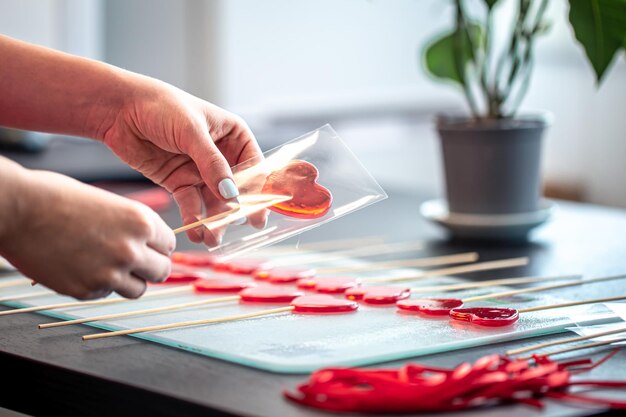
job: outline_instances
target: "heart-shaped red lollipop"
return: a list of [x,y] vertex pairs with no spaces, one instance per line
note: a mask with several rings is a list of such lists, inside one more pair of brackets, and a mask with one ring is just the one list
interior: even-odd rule
[[402,310],[421,313],[429,315],[440,316],[445,316],[449,315],[452,309],[463,307],[463,301],[459,299],[429,298],[417,299],[410,299],[402,300],[397,302],[397,307]]
[[237,293],[247,288],[253,287],[257,285],[254,281],[247,279],[239,278],[235,278],[231,276],[216,276],[206,279],[198,280],[193,283],[195,291],[201,293]]
[[328,189],[317,183],[319,172],[313,164],[302,160],[292,160],[283,167],[273,172],[268,176],[262,189],[262,193],[289,196],[293,197],[289,200],[274,205],[268,208],[278,213],[291,217],[303,219],[315,219],[323,216],[329,211],[332,204],[332,194]]
[[379,304],[377,305],[393,304],[400,300],[407,299],[411,293],[410,288],[390,286],[366,286],[364,287],[359,287],[348,289],[345,293],[346,298],[350,300],[361,300],[369,304]]
[[519,313],[518,310],[510,308],[486,307],[477,307],[473,308],[458,308],[450,311],[450,317],[455,320],[470,322],[477,325],[492,327],[498,327],[510,325],[518,321],[519,317]]
[[306,295],[295,299],[291,303],[295,312],[306,313],[342,313],[354,311],[358,309],[358,303],[349,300],[337,298],[327,295]]
[[291,302],[293,300],[304,295],[303,291],[282,287],[265,285],[254,288],[249,288],[244,290],[239,294],[241,301],[248,302],[277,303]]

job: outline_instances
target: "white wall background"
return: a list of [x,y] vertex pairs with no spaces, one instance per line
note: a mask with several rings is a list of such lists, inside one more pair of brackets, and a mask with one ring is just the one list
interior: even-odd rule
[[[0,32],[75,53],[103,58],[112,63],[163,79],[246,116],[267,145],[291,138],[292,131],[274,129],[276,120],[286,123],[294,119],[320,124],[329,119],[384,185],[431,193],[442,193],[437,141],[429,118],[438,111],[464,109],[463,99],[453,88],[431,81],[419,67],[417,52],[428,39],[449,26],[452,12],[450,2],[438,0],[182,0],[47,0],[0,1]],[[538,43],[537,65],[530,92],[522,108],[528,112],[547,109],[554,113],[554,124],[546,137],[545,174],[552,180],[581,185],[590,201],[626,207],[626,121],[622,114],[626,104],[626,63],[622,56],[598,90],[594,77],[568,27],[566,0],[551,0],[549,14],[554,23],[552,31]]]

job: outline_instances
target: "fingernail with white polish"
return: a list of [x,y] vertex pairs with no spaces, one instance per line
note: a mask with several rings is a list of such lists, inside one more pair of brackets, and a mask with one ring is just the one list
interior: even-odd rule
[[246,223],[247,221],[247,217],[245,216],[240,218],[239,218],[233,221],[232,224],[235,225],[242,225]]
[[224,199],[231,199],[236,197],[240,194],[235,184],[232,179],[228,178],[224,178],[219,182],[218,187],[219,191],[221,195]]

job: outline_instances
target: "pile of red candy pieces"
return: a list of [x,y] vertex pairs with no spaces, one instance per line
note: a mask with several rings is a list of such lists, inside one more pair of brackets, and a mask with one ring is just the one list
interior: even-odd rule
[[626,408],[626,402],[594,397],[572,392],[569,388],[576,386],[584,388],[626,388],[626,382],[616,381],[572,381],[570,376],[589,371],[604,362],[618,351],[615,351],[593,365],[590,358],[560,363],[543,356],[536,356],[533,361],[512,359],[504,356],[492,355],[480,358],[474,364],[464,363],[452,369],[435,368],[418,364],[408,364],[398,369],[368,369],[326,368],[313,373],[307,383],[298,386],[296,393],[284,392],[287,398],[303,405],[331,411],[371,413],[408,413],[453,411],[511,403],[521,403],[536,407],[543,408],[542,398],[550,398],[575,403],[615,408]]

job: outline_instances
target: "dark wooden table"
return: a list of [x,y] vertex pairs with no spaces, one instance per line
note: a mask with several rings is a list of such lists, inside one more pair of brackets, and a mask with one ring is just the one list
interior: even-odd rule
[[[280,417],[329,415],[290,404],[282,398],[281,391],[302,381],[306,376],[278,375],[244,367],[128,337],[105,339],[96,344],[81,344],[79,336],[96,330],[88,327],[70,326],[39,333],[35,324],[53,319],[34,314],[3,317],[0,323],[0,367],[3,379],[0,406],[35,415],[125,416],[130,415],[170,416],[203,415],[272,416]],[[528,255],[532,260],[529,266],[506,271],[506,276],[570,273],[584,273],[589,276],[626,272],[626,211],[563,202],[554,221],[535,233],[532,243],[518,246],[484,245],[448,242],[441,230],[420,218],[418,207],[423,198],[392,192],[388,200],[310,232],[301,237],[302,242],[351,236],[386,235],[392,240],[423,239],[428,242],[428,254],[454,253],[470,249],[479,251],[484,260]],[[464,413],[468,416],[566,416],[598,414],[597,410],[567,407],[548,401],[546,410],[537,411],[524,406],[510,406]],[[422,362],[442,366],[452,366],[466,360],[472,361],[483,355],[538,341],[533,340],[495,345],[417,358]],[[564,290],[562,296],[585,298],[626,293],[626,280]],[[623,378],[626,373],[626,352],[621,352],[610,363],[594,370],[593,378]],[[503,272],[472,274],[471,279],[485,279],[503,276]],[[165,216],[174,224],[178,221],[173,211]],[[189,247],[189,243],[181,242],[179,248]]]

